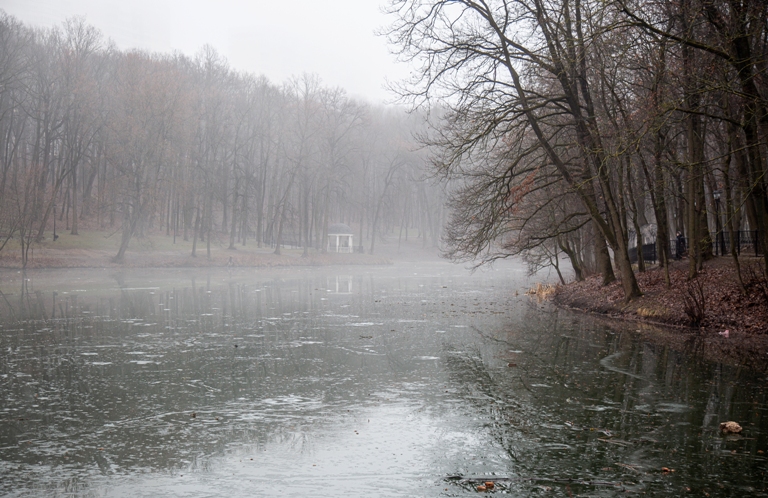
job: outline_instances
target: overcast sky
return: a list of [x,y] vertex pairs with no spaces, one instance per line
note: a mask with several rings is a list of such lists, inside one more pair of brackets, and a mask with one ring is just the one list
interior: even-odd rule
[[71,16],[80,15],[123,49],[138,48],[164,52],[179,51],[192,56],[204,44],[210,44],[229,61],[231,67],[267,76],[273,83],[281,83],[291,76],[306,72],[318,74],[326,85],[343,87],[354,97],[361,97],[373,102],[384,102],[392,97],[384,88],[386,79],[395,81],[405,77],[409,71],[389,54],[385,38],[373,34],[376,29],[387,25],[390,21],[380,10],[381,0],[0,0],[0,8],[28,24],[50,27]]

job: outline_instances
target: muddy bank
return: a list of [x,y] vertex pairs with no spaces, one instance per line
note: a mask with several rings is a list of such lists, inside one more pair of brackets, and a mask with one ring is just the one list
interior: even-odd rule
[[678,349],[696,349],[698,353],[717,361],[736,362],[762,370],[768,368],[768,283],[762,275],[761,262],[754,258],[743,258],[741,262],[744,291],[740,283],[731,258],[717,258],[707,263],[696,279],[689,281],[687,261],[674,261],[670,269],[670,285],[666,283],[663,271],[656,267],[636,275],[644,296],[625,304],[620,281],[603,287],[597,275],[583,281],[557,287],[551,298],[556,305],[604,317],[607,323],[614,322],[625,328],[627,322],[638,323],[638,332],[671,345]]

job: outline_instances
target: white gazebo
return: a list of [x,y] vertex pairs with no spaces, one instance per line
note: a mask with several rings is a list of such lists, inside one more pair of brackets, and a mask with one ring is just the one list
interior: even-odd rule
[[328,244],[327,249],[329,252],[346,253],[352,253],[354,248],[353,241],[353,235],[352,230],[348,225],[339,223],[328,226]]

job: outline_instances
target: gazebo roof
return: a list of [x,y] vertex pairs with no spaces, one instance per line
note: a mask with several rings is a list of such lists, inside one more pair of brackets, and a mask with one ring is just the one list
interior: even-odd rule
[[329,235],[353,235],[352,229],[348,225],[340,223],[329,225],[328,232]]

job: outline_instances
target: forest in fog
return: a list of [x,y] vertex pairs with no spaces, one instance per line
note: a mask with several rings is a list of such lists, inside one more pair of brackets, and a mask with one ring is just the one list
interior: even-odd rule
[[273,246],[279,254],[281,245],[323,250],[329,225],[345,222],[355,230],[357,250],[374,251],[377,233],[408,237],[408,227],[425,245],[436,246],[442,224],[443,191],[425,178],[426,153],[412,139],[423,125],[423,118],[391,107],[376,106],[350,98],[343,89],[325,87],[317,75],[300,75],[282,84],[231,69],[213,47],[205,46],[194,56],[119,50],[83,18],[73,18],[53,30],[28,27],[9,15],[1,15],[0,30],[0,251],[19,248],[25,265],[32,246],[53,237],[54,217],[58,231],[76,234],[82,227],[114,233],[122,237],[115,261],[122,261],[131,240],[153,232],[206,244]]
[[454,260],[481,263],[521,255],[533,270],[554,265],[564,282],[561,260],[577,280],[598,272],[606,284],[620,279],[626,299],[642,295],[635,274],[646,269],[644,246],[650,246],[669,286],[669,260],[688,256],[690,280],[712,256],[730,254],[741,283],[739,256],[743,249],[761,258],[763,274],[768,268],[768,6],[763,0],[389,0],[385,8],[390,24],[381,31],[413,77],[394,92],[409,109],[375,106],[349,98],[343,89],[325,87],[317,76],[303,75],[280,84],[234,70],[208,45],[192,56],[119,50],[79,17],[53,29],[34,29],[6,15],[0,19],[0,247],[19,247],[25,262],[30,247],[50,236],[54,219],[75,235],[82,226],[123,235],[114,261],[121,262],[131,240],[152,233],[192,241],[232,248],[248,243],[280,249],[283,244],[323,251],[329,225],[346,222],[355,232],[357,250],[374,252],[378,236],[416,237]]
[[666,269],[675,252],[690,256],[690,280],[714,254],[731,254],[738,271],[738,253],[743,249],[761,257],[764,272],[768,258],[768,148],[768,3],[761,0],[389,0],[388,12],[398,19],[387,34],[402,58],[421,70],[402,90],[417,105],[443,105],[447,109],[440,127],[428,140],[436,152],[437,172],[453,182],[445,241],[448,253],[455,258],[491,260],[521,253],[535,266],[557,265],[561,257],[570,261],[577,279],[591,272],[601,272],[606,283],[619,277],[627,300],[640,295],[635,272],[645,270],[641,249],[636,267],[628,254],[644,244],[656,244],[659,263]]

